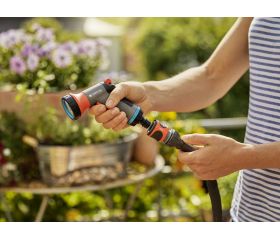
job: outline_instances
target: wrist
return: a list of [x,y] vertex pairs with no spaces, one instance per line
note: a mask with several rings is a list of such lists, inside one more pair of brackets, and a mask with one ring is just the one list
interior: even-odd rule
[[256,168],[256,146],[251,144],[248,144],[240,143],[240,146],[237,152],[236,161],[237,159],[239,164],[238,170]]
[[157,105],[158,105],[157,101],[158,91],[159,91],[156,83],[152,81],[148,81],[148,82],[143,83],[144,90],[146,95],[148,106],[147,105],[148,112],[153,111],[157,111],[158,109]]

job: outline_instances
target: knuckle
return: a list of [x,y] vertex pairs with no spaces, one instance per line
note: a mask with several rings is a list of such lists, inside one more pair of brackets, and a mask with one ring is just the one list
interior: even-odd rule
[[119,115],[118,117],[116,117],[111,121],[111,125],[112,127],[116,127],[120,122],[121,120]]
[[104,113],[98,116],[97,116],[100,121],[104,123],[109,121],[110,119],[110,115],[111,115],[109,111],[108,111]]
[[119,88],[124,90],[125,89],[129,86],[128,85],[126,82],[123,82],[118,84]]
[[90,114],[95,115],[99,114],[98,113],[98,108],[95,106],[94,106],[90,109],[89,113],[90,111]]
[[125,127],[127,123],[127,119],[126,118],[124,119],[120,122],[118,122],[118,125],[114,126],[112,129],[116,131],[120,131],[121,130]]
[[126,93],[126,88],[127,88],[125,84],[123,83],[121,83],[117,85],[115,91],[111,92],[114,93],[115,95],[124,94]]
[[114,108],[110,110],[109,110],[108,114],[115,116],[119,114],[120,110],[119,112],[119,109],[115,107],[116,108]]
[[100,115],[106,111],[105,107],[103,106],[104,107],[100,106],[94,106],[90,109],[90,113],[94,115],[95,116],[96,116]]

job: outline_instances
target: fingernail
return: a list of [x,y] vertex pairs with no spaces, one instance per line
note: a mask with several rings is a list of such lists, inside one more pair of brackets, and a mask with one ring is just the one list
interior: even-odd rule
[[113,107],[113,102],[110,98],[106,103],[106,106],[110,108],[111,107]]

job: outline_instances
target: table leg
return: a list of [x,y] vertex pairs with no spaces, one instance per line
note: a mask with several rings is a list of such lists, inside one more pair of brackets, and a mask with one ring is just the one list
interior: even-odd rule
[[10,209],[6,200],[5,194],[4,193],[0,193],[0,196],[3,208],[6,218],[9,222],[12,222],[13,220],[10,210]]
[[39,210],[36,216],[35,221],[36,222],[41,222],[43,218],[48,204],[49,196],[47,195],[43,195]]
[[137,183],[136,187],[134,191],[129,197],[128,201],[126,205],[125,213],[124,214],[123,221],[127,221],[126,220],[128,216],[128,213],[131,209],[132,208],[138,194],[143,184],[143,181],[142,181],[138,183]]
[[109,191],[105,190],[103,192],[106,204],[109,209],[112,210],[114,206],[113,205],[113,201],[111,195],[107,192]]

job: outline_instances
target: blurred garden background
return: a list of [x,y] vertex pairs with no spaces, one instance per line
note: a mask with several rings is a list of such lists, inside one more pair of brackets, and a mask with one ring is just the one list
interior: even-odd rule
[[[85,88],[109,77],[115,83],[123,81],[134,81],[163,80],[191,67],[199,65],[207,59],[236,19],[232,18],[34,18],[0,18],[0,25],[0,188],[26,187],[41,188],[42,173],[36,148],[40,146],[87,146],[95,144],[107,143],[111,144],[119,142],[134,134],[134,129],[128,129],[117,133],[104,129],[91,118],[88,118],[73,122],[61,115],[58,98],[67,92]],[[209,198],[200,181],[193,177],[191,173],[177,163],[175,150],[161,145],[159,150],[165,161],[165,167],[155,176],[144,181],[135,199],[134,203],[126,214],[126,221],[211,221],[211,210]],[[118,221],[123,213],[129,196],[138,186],[130,185],[99,192],[85,191],[50,195],[43,221]],[[162,120],[183,134],[198,132],[203,133],[209,132],[222,134],[243,141],[244,133],[244,126],[232,129],[225,129],[221,127],[209,128],[202,126],[199,120],[204,119],[246,117],[247,113],[249,85],[248,76],[246,74],[225,97],[206,109],[193,113],[150,113],[149,118]],[[41,196],[30,193],[16,193],[12,191],[1,192],[0,221],[33,221],[41,204]],[[219,179],[219,183],[225,216],[228,214],[237,174],[232,175]],[[128,167],[139,173],[148,171],[151,166],[134,162]],[[88,178],[86,184],[101,184],[97,180]],[[82,185],[75,181],[73,185]]]

